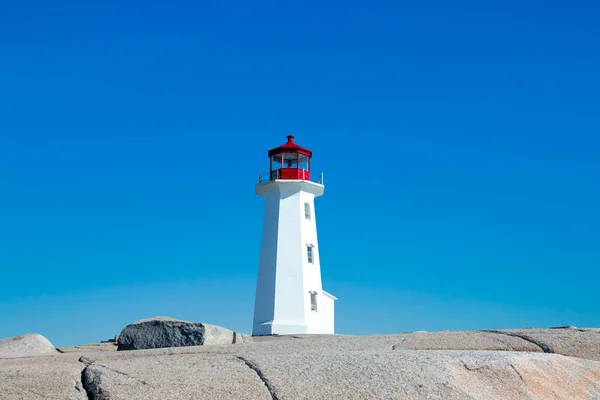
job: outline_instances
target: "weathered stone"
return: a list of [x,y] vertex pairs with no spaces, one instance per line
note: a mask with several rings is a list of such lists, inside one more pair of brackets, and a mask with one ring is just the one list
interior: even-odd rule
[[548,399],[600,399],[600,363],[550,354],[533,353],[470,351],[423,351],[415,350],[344,353],[332,352],[286,354],[258,353],[245,357],[246,362],[255,369],[278,399],[403,399],[487,400]]
[[526,340],[540,347],[544,352],[553,353],[593,360],[600,361],[600,335],[593,330],[564,327],[566,328],[513,330],[503,330],[495,331],[501,334],[516,337]]
[[6,339],[0,340],[0,358],[9,358],[26,357],[52,354],[57,352],[51,342],[43,336],[38,334],[27,334],[21,336],[11,337]]
[[218,326],[201,323],[197,323],[173,319],[168,317],[157,317],[138,321],[125,327],[118,337],[118,350],[129,350],[206,345],[227,344],[232,344],[234,339],[234,335],[233,331]]
[[74,346],[70,346],[57,348],[57,351],[61,353],[78,353],[78,354],[94,352],[110,352],[117,351],[117,347],[116,343],[112,342],[105,342],[103,343],[91,344]]
[[[229,343],[221,345],[163,348],[132,351],[98,351],[92,346],[79,346],[82,353],[72,352],[50,356],[0,360],[0,399],[85,399],[104,400],[135,399],[220,399],[365,399],[376,398],[418,400],[440,399],[459,400],[544,400],[573,399],[600,400],[600,362],[552,354],[541,353],[542,348],[528,339],[502,333],[476,331],[454,332],[443,331],[389,335],[345,336],[318,336],[304,335],[265,337],[233,346]],[[585,347],[593,348],[600,331],[592,329],[563,329],[573,332],[579,350]],[[567,342],[569,337],[559,329],[526,330],[535,333],[538,340],[552,334],[553,342],[544,346]],[[420,348],[440,350],[416,350]]]
[[83,400],[88,398],[80,380],[84,366],[75,358],[60,354],[56,356],[47,356],[13,359],[0,359],[0,399],[13,400],[54,400],[58,399],[71,400]]
[[251,342],[252,341],[252,337],[238,332],[234,332],[234,336],[233,341],[234,344],[247,343]]
[[83,375],[84,386],[94,400],[117,400],[142,399],[146,400],[189,399],[231,399],[268,400],[272,399],[267,389],[255,372],[234,356],[217,354],[199,354],[191,355],[181,354],[174,356],[169,355],[146,357],[136,357],[129,359],[101,359],[88,366]]
[[521,351],[542,352],[539,346],[518,337],[500,335],[496,333],[477,331],[441,331],[443,332],[410,333],[398,335],[398,343],[393,346],[393,349],[401,350],[403,349],[426,350],[487,350],[510,351]]

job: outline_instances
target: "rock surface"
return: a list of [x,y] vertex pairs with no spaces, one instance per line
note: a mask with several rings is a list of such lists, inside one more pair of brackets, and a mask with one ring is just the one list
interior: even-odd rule
[[88,398],[81,382],[81,375],[84,365],[78,362],[76,358],[70,358],[63,355],[56,356],[44,356],[28,358],[10,359],[0,359],[0,399],[13,400],[37,400],[44,399],[83,400]]
[[70,346],[57,348],[58,353],[76,353],[80,354],[98,352],[110,352],[117,351],[117,344],[110,342],[102,343],[90,344],[75,346]]
[[[81,346],[82,353],[72,352],[50,356],[15,359],[0,359],[0,399],[93,399],[97,400],[142,399],[380,399],[519,400],[523,399],[536,400],[600,400],[600,362],[584,358],[594,358],[599,346],[599,331],[574,329],[553,330],[535,330],[537,340],[542,346],[517,336],[484,331],[413,333],[391,335],[347,336],[291,336],[254,338],[249,342],[222,345],[164,348],[129,351],[94,351],[92,347]],[[577,353],[579,358],[543,352],[544,348]]]
[[600,331],[593,329],[580,329],[573,327],[563,327],[565,328],[540,329],[500,330],[496,332],[513,337],[518,337],[528,341],[538,346],[545,352],[550,353],[554,353],[600,361]]
[[233,342],[234,344],[247,343],[252,341],[253,340],[251,336],[237,332],[234,332]]
[[461,350],[490,350],[543,352],[539,346],[519,337],[502,335],[496,333],[476,331],[444,331],[442,332],[411,333],[402,335],[399,342],[392,347],[396,350],[408,349],[427,350],[440,350],[444,349]]
[[[450,400],[485,399],[600,399],[600,363],[584,360],[578,360],[556,355],[508,352],[466,351],[385,351],[379,352],[319,354],[254,354],[247,358],[248,363],[261,372],[279,399],[446,399]],[[570,382],[570,385],[557,385],[557,382]]]
[[95,399],[125,400],[136,399],[225,399],[271,400],[271,398],[263,383],[258,377],[255,372],[234,356],[223,356],[207,354],[186,355],[174,356],[169,355],[145,357],[138,357],[130,359],[102,359],[94,361],[85,371],[83,377],[85,386]]
[[167,317],[156,317],[138,321],[129,325],[123,329],[118,338],[118,350],[133,350],[157,348],[223,344],[230,344],[234,343],[234,332],[225,328],[213,325],[179,320]]
[[43,336],[38,334],[25,334],[27,335],[18,336],[0,340],[0,358],[8,358],[27,357],[52,354],[57,352],[49,340]]

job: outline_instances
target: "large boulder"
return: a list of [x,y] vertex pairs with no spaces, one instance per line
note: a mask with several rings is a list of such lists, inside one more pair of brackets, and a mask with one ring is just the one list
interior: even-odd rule
[[0,340],[0,358],[9,358],[26,357],[52,354],[57,352],[51,342],[45,337],[39,334],[27,334],[21,336],[11,337],[6,339]]
[[218,326],[201,323],[197,323],[175,319],[167,317],[156,317],[148,319],[142,320],[133,323],[125,327],[118,337],[118,351],[172,347],[225,344],[230,344],[234,343],[234,332],[228,329]]

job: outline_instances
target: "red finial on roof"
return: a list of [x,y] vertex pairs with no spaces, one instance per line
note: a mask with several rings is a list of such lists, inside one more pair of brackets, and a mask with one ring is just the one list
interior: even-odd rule
[[311,158],[312,154],[312,151],[306,148],[302,147],[293,142],[294,136],[289,134],[287,137],[288,141],[284,144],[276,148],[269,150],[268,154],[270,158],[274,154],[284,153],[283,152],[289,153],[290,152],[294,153],[298,153],[306,155]]

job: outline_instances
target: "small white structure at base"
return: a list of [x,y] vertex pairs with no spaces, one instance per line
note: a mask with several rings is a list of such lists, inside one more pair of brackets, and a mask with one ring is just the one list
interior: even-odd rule
[[270,181],[260,182],[256,187],[256,193],[264,198],[266,202],[254,314],[253,336],[280,334],[334,334],[334,302],[336,298],[322,289],[319,251],[314,204],[314,199],[324,193],[324,184],[310,181],[310,159],[312,152],[293,143],[293,136],[288,136],[288,143],[269,152],[271,162]]

